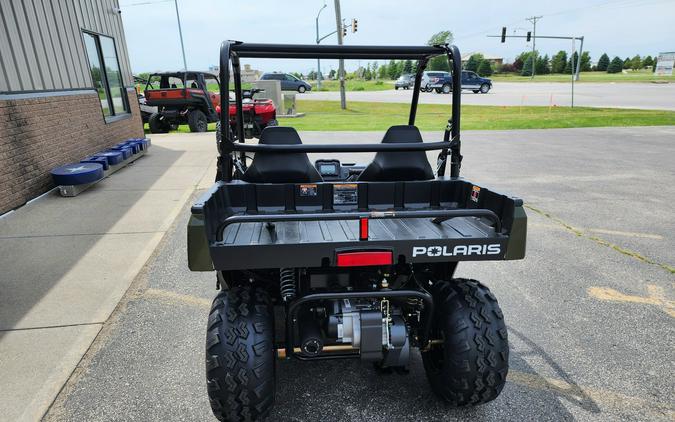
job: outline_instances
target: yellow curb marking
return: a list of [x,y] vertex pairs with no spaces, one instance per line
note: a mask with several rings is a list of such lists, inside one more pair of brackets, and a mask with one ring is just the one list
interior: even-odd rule
[[655,306],[659,308],[671,316],[675,318],[675,301],[666,300],[664,290],[658,286],[649,284],[647,287],[647,296],[628,295],[611,288],[605,287],[590,287],[587,291],[590,296],[600,300],[618,302],[643,304]]
[[212,300],[201,298],[196,296],[183,294],[159,289],[149,288],[143,292],[142,297],[153,298],[165,302],[174,304],[177,303],[181,303],[209,309],[212,303]]

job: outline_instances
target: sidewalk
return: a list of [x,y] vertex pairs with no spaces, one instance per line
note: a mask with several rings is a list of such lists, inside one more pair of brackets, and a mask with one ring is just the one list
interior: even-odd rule
[[195,189],[211,186],[215,172],[216,145],[213,133],[204,134],[152,135],[153,145],[145,156],[74,198],[63,198],[52,192],[0,219],[0,421],[38,421],[48,408],[138,273],[151,255],[182,207],[190,198]]

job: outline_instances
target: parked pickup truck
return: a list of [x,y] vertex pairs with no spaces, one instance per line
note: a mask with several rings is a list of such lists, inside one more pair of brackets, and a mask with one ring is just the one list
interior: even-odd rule
[[[451,73],[442,71],[427,71],[422,75],[421,92],[432,92],[448,94],[452,91],[452,77]],[[461,71],[461,88],[464,90],[471,90],[475,93],[488,93],[492,86],[492,82],[490,79],[481,77],[472,71]]]

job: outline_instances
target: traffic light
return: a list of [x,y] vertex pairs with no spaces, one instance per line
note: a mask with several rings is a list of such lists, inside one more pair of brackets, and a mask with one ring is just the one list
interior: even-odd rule
[[352,19],[352,33],[356,33],[357,31],[357,27],[358,23],[357,19]]
[[347,36],[347,29],[346,25],[343,24],[342,31],[342,36],[345,37]]
[[527,35],[526,41],[529,42],[531,41],[531,32],[529,31],[528,30]]
[[502,30],[501,39],[501,43],[505,43],[506,37],[506,27],[503,27]]

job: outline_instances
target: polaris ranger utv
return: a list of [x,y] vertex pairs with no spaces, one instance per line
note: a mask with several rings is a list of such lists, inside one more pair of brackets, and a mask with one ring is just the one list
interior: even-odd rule
[[[460,54],[455,46],[385,46],[273,45],[226,41],[221,46],[220,80],[229,81],[231,64],[235,84],[236,128],[230,129],[227,113],[222,113],[217,182],[193,206],[188,228],[188,259],[192,271],[215,271],[218,293],[211,308],[206,335],[206,384],[213,413],[220,420],[255,420],[267,414],[275,401],[275,359],[313,360],[355,358],[373,362],[379,368],[405,369],[418,349],[433,392],[453,406],[470,406],[489,402],[499,395],[506,381],[509,351],[506,326],[495,296],[479,281],[453,277],[459,261],[522,259],[525,255],[526,219],[522,201],[460,178]],[[369,60],[410,59],[418,62],[408,124],[390,127],[379,144],[304,144],[293,127],[265,127],[257,144],[244,142],[240,58],[307,58]],[[441,142],[425,142],[414,125],[422,74],[430,57],[447,56],[453,70],[452,113]],[[346,165],[330,156],[310,164],[306,153],[347,153],[376,152],[368,166]],[[439,150],[436,171],[432,170],[425,151]],[[228,94],[221,84],[221,99]]]

